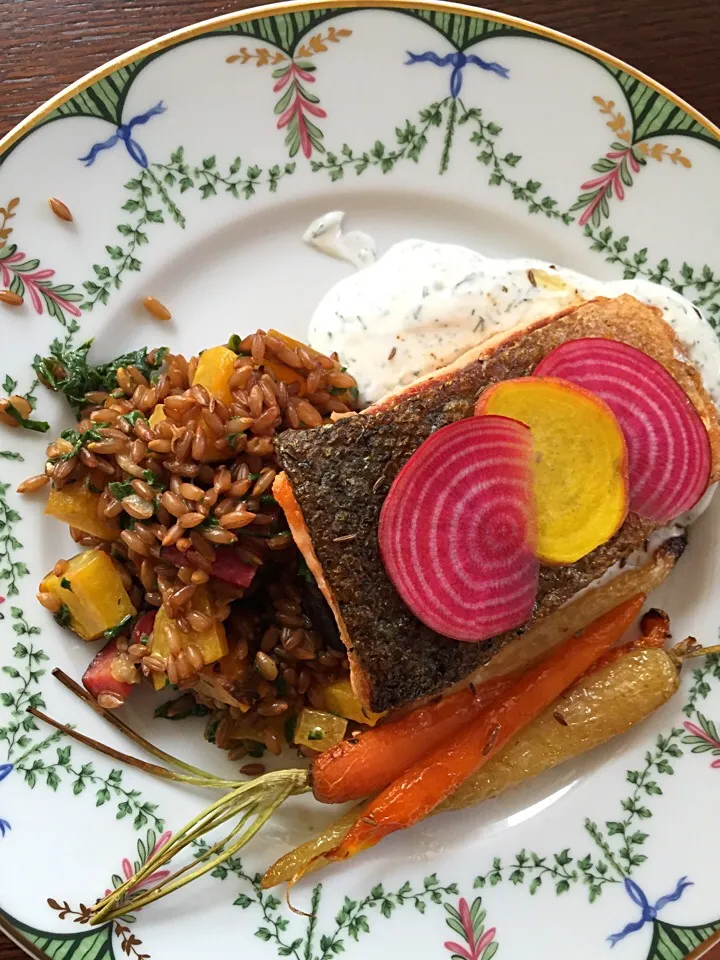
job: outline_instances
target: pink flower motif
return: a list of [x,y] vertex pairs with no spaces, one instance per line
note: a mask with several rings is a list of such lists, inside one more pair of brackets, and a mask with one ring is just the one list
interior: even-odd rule
[[[81,316],[81,312],[74,302],[65,298],[50,282],[55,275],[55,271],[51,269],[40,269],[36,268],[32,270],[20,269],[18,265],[24,264],[27,256],[22,252],[15,250],[12,254],[0,260],[0,278],[3,287],[10,288],[13,281],[17,279],[23,284],[25,291],[29,296],[36,313],[43,314],[45,305],[45,297],[57,305],[61,311],[76,317]],[[58,288],[64,292],[68,292],[69,287]],[[37,265],[37,260],[32,262]]]
[[[278,129],[288,128],[286,143],[291,147],[290,151],[291,157],[296,152],[299,144],[304,155],[309,158],[313,150],[313,146],[317,147],[322,134],[317,127],[308,120],[308,115],[321,119],[328,115],[318,104],[317,98],[304,89],[300,81],[307,83],[315,83],[315,78],[311,72],[300,67],[295,62],[291,62],[272,88],[277,94],[288,87],[288,91],[282,96],[277,109],[284,105],[276,125]],[[295,150],[291,145],[294,140]]]
[[[485,931],[482,922],[486,912],[479,912],[480,902],[479,897],[471,908],[465,898],[461,898],[458,903],[457,911],[452,911],[450,907],[445,908],[458,918],[466,941],[466,946],[454,941],[446,941],[443,946],[455,956],[460,957],[464,960],[479,960],[489,945],[493,942],[496,932],[496,928],[492,927]],[[447,924],[452,925],[452,921],[448,920]]]
[[[154,872],[140,883],[129,888],[128,893],[135,892],[141,889],[147,889],[167,878],[170,874],[170,870],[159,870]],[[121,863],[122,873],[125,881],[130,880],[134,875],[142,864],[136,863],[134,866],[128,858],[123,858]],[[146,862],[160,850],[170,839],[172,835],[171,831],[165,831],[159,838],[150,852],[144,862]],[[105,896],[107,896],[113,891],[106,889]]]
[[613,167],[599,177],[585,182],[581,184],[580,190],[584,192],[594,192],[594,195],[585,208],[578,220],[579,226],[584,226],[592,219],[594,214],[600,206],[614,195],[620,201],[624,200],[625,194],[625,188],[623,182],[623,174],[630,179],[627,167],[636,174],[641,170],[641,164],[636,157],[632,147],[619,150],[611,150],[606,153],[605,159],[613,162]]
[[[701,715],[703,714],[698,714],[702,724],[702,727],[690,721],[685,721],[684,726],[690,735],[692,736],[683,740],[684,743],[696,743],[693,752],[706,752],[711,748],[714,755],[720,753],[720,739],[716,735],[716,725]],[[712,769],[720,769],[720,756],[709,764]]]

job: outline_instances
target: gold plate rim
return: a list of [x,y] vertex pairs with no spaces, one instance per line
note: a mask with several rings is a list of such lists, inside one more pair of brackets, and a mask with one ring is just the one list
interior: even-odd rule
[[521,18],[479,7],[442,0],[293,0],[289,3],[268,3],[202,21],[169,33],[139,46],[105,63],[62,90],[31,113],[0,140],[0,158],[56,109],[74,96],[110,74],[141,59],[187,41],[222,28],[257,19],[300,11],[312,10],[354,8],[417,9],[459,14],[519,28],[528,33],[548,39],[587,55],[608,66],[618,68],[639,80],[683,110],[720,141],[720,128],[690,104],[640,70],[594,46],[564,33]]

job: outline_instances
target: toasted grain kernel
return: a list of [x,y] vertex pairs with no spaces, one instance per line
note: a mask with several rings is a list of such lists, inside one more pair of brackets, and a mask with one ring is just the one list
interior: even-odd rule
[[172,317],[170,310],[162,303],[154,297],[149,296],[144,298],[143,305],[150,314],[157,319],[163,321],[169,321]]
[[203,498],[205,491],[201,488],[193,484],[184,482],[179,485],[179,491],[180,495],[191,501],[198,501]]
[[[139,520],[149,519],[154,514],[154,504],[149,502],[142,497],[136,494],[132,494],[121,501],[124,509],[132,518]],[[150,542],[154,539],[151,535]]]
[[110,710],[115,709],[123,705],[125,701],[122,697],[114,693],[104,692],[97,697],[97,703],[101,708]]
[[225,529],[238,529],[247,526],[255,520],[256,514],[242,510],[237,510],[220,517],[220,526]]
[[36,595],[39,603],[54,614],[58,612],[62,606],[62,602],[56,594],[42,591]]
[[199,512],[188,512],[179,518],[178,523],[184,529],[188,529],[196,526],[203,522],[206,518],[205,515]]
[[19,484],[16,491],[21,494],[26,494],[34,492],[40,489],[48,483],[50,478],[46,475],[42,474],[28,478]]
[[278,675],[278,666],[272,658],[262,651],[257,651],[255,658],[255,665],[262,678],[269,681],[274,681]]
[[73,222],[73,216],[67,205],[62,201],[54,197],[49,199],[48,204],[53,213],[60,219],[67,222]]
[[203,660],[202,655],[198,647],[190,643],[185,649],[185,655],[192,670],[196,672],[202,669],[203,665]]
[[6,289],[0,289],[0,303],[3,303],[8,306],[20,306],[24,303],[23,297],[18,294]]
[[261,763],[249,763],[242,766],[239,771],[242,774],[249,776],[258,776],[264,774],[266,769],[265,765]]

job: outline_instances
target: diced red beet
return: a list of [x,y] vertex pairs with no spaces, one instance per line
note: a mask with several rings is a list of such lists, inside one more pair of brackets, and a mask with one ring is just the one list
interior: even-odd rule
[[141,643],[143,637],[152,636],[155,619],[157,614],[157,610],[151,610],[140,616],[133,627],[131,638],[131,643]]
[[111,639],[98,653],[85,671],[82,680],[84,686],[96,699],[103,693],[115,694],[125,700],[132,693],[133,685],[116,680],[113,676],[111,670],[111,665],[118,652],[116,639]]
[[[240,587],[249,587],[254,577],[257,568],[244,562],[238,557],[237,550],[231,546],[216,548],[216,558],[211,571],[211,576]],[[163,549],[162,554],[163,558],[178,566],[185,565],[192,565],[192,561],[174,546]]]
[[239,587],[249,587],[255,575],[257,568],[241,560],[233,547],[221,547],[216,550],[216,558],[211,571],[212,576]]

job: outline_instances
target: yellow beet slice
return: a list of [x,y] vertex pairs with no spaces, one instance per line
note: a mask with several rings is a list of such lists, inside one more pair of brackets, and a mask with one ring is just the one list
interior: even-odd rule
[[293,744],[307,747],[318,752],[322,752],[342,742],[347,728],[347,720],[331,713],[304,708],[299,715],[298,723],[293,736]]
[[98,515],[98,505],[101,495],[90,490],[83,483],[71,483],[60,489],[51,490],[44,513],[93,536],[106,540],[117,540],[120,535],[120,527],[116,520],[101,520]]
[[237,359],[237,355],[225,346],[218,346],[207,349],[201,354],[193,381],[193,385],[203,385],[211,395],[228,405],[232,402],[229,380],[234,371],[234,364]]
[[[188,634],[178,631],[182,648],[192,644],[200,650],[204,663],[209,664],[228,654],[228,647],[225,630],[223,624],[213,619],[212,624],[207,630]],[[169,654],[170,645],[169,640],[172,624],[164,608],[160,606],[154,623],[151,652],[166,658]],[[212,618],[213,614],[209,593],[206,587],[201,585],[196,590],[191,603],[191,608]],[[166,684],[166,677],[164,673],[153,672],[152,677],[155,690],[161,690]]]
[[484,392],[477,403],[476,414],[496,414],[517,420],[530,426],[535,456],[535,487],[538,529],[538,558],[546,564],[571,564],[612,537],[627,516],[629,495],[626,442],[621,427],[607,404],[587,391],[565,381],[553,378],[524,378],[500,382]]
[[134,616],[136,611],[123,585],[122,580],[110,557],[103,550],[95,549],[79,554],[70,559],[67,570],[59,577],[52,573],[47,575],[42,582],[43,590],[56,594],[70,614],[70,628],[85,640],[95,640],[102,636],[105,631],[116,627],[129,616]]
[[157,424],[166,419],[164,408],[164,404],[159,403],[154,408],[148,422],[150,427],[154,428]]
[[384,714],[380,713],[374,713],[362,704],[353,691],[349,679],[343,679],[324,687],[323,691],[326,707],[329,712],[338,716],[369,726],[374,726]]

